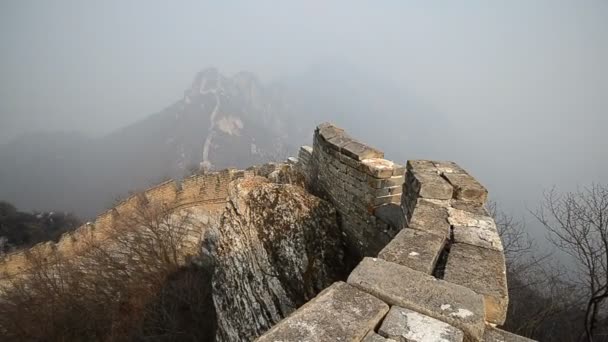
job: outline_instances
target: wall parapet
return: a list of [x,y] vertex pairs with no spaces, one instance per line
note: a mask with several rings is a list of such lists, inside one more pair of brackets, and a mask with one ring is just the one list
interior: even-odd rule
[[[309,173],[306,177],[309,187],[335,205],[350,244],[357,246],[361,256],[366,256],[353,270],[346,283],[336,283],[262,335],[258,341],[298,340],[303,341],[332,341],[336,340],[389,342],[396,337],[414,341],[500,341],[504,338],[514,341],[532,341],[506,332],[494,327],[505,322],[508,300],[505,258],[495,223],[485,208],[488,190],[456,163],[425,160],[407,161],[406,168],[385,160],[382,152],[355,141],[341,129],[327,123],[317,126],[313,141],[313,148],[301,148],[299,156],[299,169]],[[354,318],[350,312],[360,306],[357,300],[344,300],[348,305],[327,305],[337,297],[367,298],[368,294],[380,301],[371,306],[380,314]],[[378,222],[393,228],[395,233],[379,248],[385,237],[378,233]],[[395,198],[383,203],[377,200],[384,189]],[[397,187],[399,191],[388,190]]]
[[312,151],[309,147],[303,147],[300,151],[300,166],[306,173],[305,178],[312,192],[330,201],[341,215],[341,225],[351,252],[359,258],[365,255],[374,255],[396,234],[399,228],[374,213],[387,206],[399,211],[405,167],[383,158],[383,152],[362,143],[351,137],[342,129],[327,122],[318,126],[314,134]]
[[58,252],[67,257],[74,257],[88,248],[88,243],[92,241],[101,241],[106,238],[109,230],[123,217],[133,214],[138,206],[142,204],[166,209],[171,211],[196,206],[203,206],[209,211],[221,210],[225,205],[227,200],[229,183],[236,179],[257,176],[269,176],[273,171],[282,170],[288,166],[283,163],[269,163],[257,166],[253,166],[245,170],[227,169],[219,171],[193,175],[181,181],[175,180],[169,180],[151,187],[137,194],[128,197],[121,201],[114,207],[103,212],[92,221],[84,224],[72,231],[64,233],[56,243],[49,241],[37,244],[29,248],[9,253],[0,258],[0,285],[7,284],[13,279],[28,271],[29,255],[49,255],[54,252]]

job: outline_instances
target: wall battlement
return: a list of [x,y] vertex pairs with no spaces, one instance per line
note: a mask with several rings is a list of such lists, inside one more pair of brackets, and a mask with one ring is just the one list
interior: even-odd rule
[[313,147],[301,147],[298,165],[311,189],[334,204],[339,212],[342,228],[350,245],[363,259],[352,271],[346,282],[335,283],[261,336],[257,341],[395,341],[530,341],[494,327],[505,322],[508,303],[505,259],[495,223],[484,207],[488,191],[473,177],[455,163],[423,160],[409,161],[405,167],[383,159],[383,153],[351,138],[341,129],[326,123],[318,126],[313,139]]
[[77,256],[87,246],[86,242],[90,239],[103,240],[108,232],[114,225],[119,223],[119,218],[133,214],[140,203],[156,206],[163,206],[171,210],[184,209],[190,207],[200,207],[209,212],[217,212],[225,206],[228,194],[228,186],[231,181],[240,178],[258,176],[267,176],[274,171],[286,167],[286,164],[274,163],[270,163],[259,166],[254,166],[244,170],[229,169],[203,174],[190,176],[182,181],[170,180],[154,186],[140,193],[129,197],[123,200],[114,207],[100,214],[93,222],[89,222],[70,232],[64,233],[57,243],[49,242],[40,243],[28,249],[18,251],[5,255],[0,261],[0,285],[6,284],[12,279],[22,273],[27,269],[29,254],[44,256],[56,251],[67,257]]

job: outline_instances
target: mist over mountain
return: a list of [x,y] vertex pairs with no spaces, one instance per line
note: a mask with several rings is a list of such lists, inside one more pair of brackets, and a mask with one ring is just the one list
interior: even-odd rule
[[[314,127],[319,121],[328,120],[341,124],[364,138],[369,137],[366,128],[373,132],[385,131],[386,146],[397,139],[408,140],[427,134],[430,130],[421,123],[414,129],[391,124],[391,118],[397,119],[414,113],[424,115],[431,112],[412,98],[407,98],[388,82],[344,64],[328,63],[311,68],[305,73],[280,79],[265,85],[252,72],[240,72],[230,76],[224,75],[214,68],[209,68],[197,73],[181,99],[159,112],[103,137],[94,139],[75,133],[28,133],[0,147],[0,185],[2,198],[25,210],[61,210],[72,211],[83,217],[91,217],[111,205],[114,200],[132,191],[140,190],[167,178],[180,178],[194,171],[203,169],[242,168],[269,161],[279,161],[296,152],[295,148],[308,142]],[[369,120],[370,112],[379,116],[383,120]],[[362,126],[357,123],[366,121],[371,126]]]

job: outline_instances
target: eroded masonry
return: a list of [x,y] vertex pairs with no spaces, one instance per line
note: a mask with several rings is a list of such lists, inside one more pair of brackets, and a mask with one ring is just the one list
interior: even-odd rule
[[495,328],[505,322],[508,303],[505,259],[495,223],[484,207],[488,192],[476,179],[455,163],[423,160],[408,161],[405,167],[384,159],[383,153],[350,137],[341,129],[330,124],[322,124],[315,130],[313,148],[302,146],[297,164],[305,175],[308,187],[335,205],[340,215],[342,228],[352,252],[364,257],[345,282],[336,282],[260,337],[259,341],[521,341],[528,340]]
[[[452,162],[413,160],[401,165],[385,159],[382,152],[358,141],[336,126],[324,122],[315,129],[312,147],[302,147],[297,158],[290,158],[285,164],[269,164],[244,170],[226,170],[163,183],[127,200],[70,234],[65,234],[58,243],[46,243],[6,256],[0,263],[0,285],[5,285],[25,271],[29,254],[59,253],[76,257],[90,239],[102,239],[108,228],[130,213],[141,203],[160,205],[178,211],[194,211],[199,222],[183,248],[184,262],[207,254],[218,267],[214,277],[214,301],[219,319],[218,340],[309,341],[529,341],[496,328],[505,322],[508,303],[505,257],[495,223],[486,210],[487,190],[463,168]],[[279,228],[262,227],[270,215],[263,210],[274,210],[282,225],[301,226],[294,236],[282,235]],[[350,274],[335,282],[332,260],[339,257]],[[289,195],[299,198],[283,208],[277,206],[278,198]],[[309,192],[292,185],[294,175]],[[247,240],[238,236],[244,227],[248,229]],[[336,242],[341,239],[345,243],[344,254]],[[324,235],[323,227],[336,227],[333,231]],[[324,237],[328,246],[314,240]],[[303,207],[313,202],[315,210]],[[261,267],[263,272],[250,271]],[[300,210],[297,216],[288,214]]]

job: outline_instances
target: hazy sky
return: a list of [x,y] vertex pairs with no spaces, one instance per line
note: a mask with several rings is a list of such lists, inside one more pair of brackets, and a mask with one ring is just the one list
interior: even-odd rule
[[608,155],[604,131],[608,125],[608,1],[435,1],[214,1],[1,1],[0,7],[0,143],[28,130],[76,130],[99,135],[158,111],[180,98],[197,70],[213,65],[228,73],[249,69],[267,80],[300,73],[311,65],[328,59],[342,60],[386,78],[448,117],[460,149],[481,150],[492,156],[482,160],[477,153],[458,153],[465,159],[468,154],[477,168],[486,163],[482,178],[500,194],[514,202],[522,185],[536,192],[549,185],[564,183],[572,185],[605,179]]

